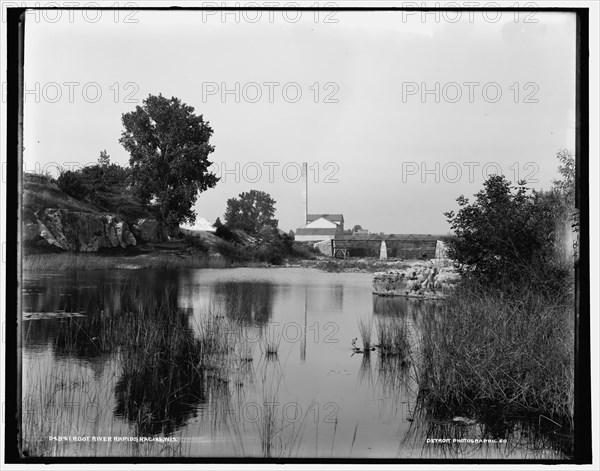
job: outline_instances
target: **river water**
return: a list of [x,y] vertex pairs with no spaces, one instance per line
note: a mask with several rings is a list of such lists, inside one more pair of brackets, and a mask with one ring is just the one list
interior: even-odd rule
[[[384,363],[375,351],[369,355],[352,351],[353,338],[362,346],[359,321],[376,323],[388,319],[402,319],[414,343],[420,316],[427,315],[419,302],[402,298],[380,298],[371,294],[371,275],[362,273],[327,273],[312,269],[290,268],[240,268],[168,271],[150,270],[26,273],[23,280],[22,364],[23,416],[26,444],[29,454],[47,456],[231,457],[332,458],[557,458],[553,451],[506,443],[485,444],[468,442],[478,436],[477,425],[461,425],[461,444],[431,443],[433,426],[414,417],[417,392],[411,361],[405,360],[400,368]],[[158,303],[165,297],[182,313],[183,327],[200,336],[207,313],[232,325],[244,325],[244,337],[237,337],[237,349],[244,352],[244,360],[228,366],[225,376],[203,372],[201,378],[189,379],[180,365],[171,365],[162,376],[148,378],[142,368],[130,369],[121,349],[98,348],[98,326],[103,316],[118,316],[123,294],[133,289],[142,290]],[[269,341],[276,346],[276,353],[269,353]]]

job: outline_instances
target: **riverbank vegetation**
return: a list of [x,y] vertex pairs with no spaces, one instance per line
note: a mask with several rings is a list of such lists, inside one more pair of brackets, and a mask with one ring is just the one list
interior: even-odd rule
[[428,415],[441,420],[459,416],[470,417],[487,424],[497,437],[508,437],[527,418],[541,426],[552,427],[553,445],[569,456],[573,448],[575,298],[574,293],[574,256],[568,249],[569,218],[574,212],[574,175],[565,170],[574,168],[572,155],[562,152],[559,156],[563,178],[548,192],[531,192],[522,184],[514,188],[501,176],[490,176],[472,204],[464,196],[458,199],[460,211],[446,213],[456,235],[448,240],[450,256],[461,263],[462,282],[439,308],[422,318],[419,362],[415,372],[419,388],[419,398]]

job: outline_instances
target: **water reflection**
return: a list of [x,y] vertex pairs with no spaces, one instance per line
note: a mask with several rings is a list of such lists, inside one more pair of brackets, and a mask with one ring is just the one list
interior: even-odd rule
[[99,279],[95,285],[89,285],[77,277],[64,279],[49,277],[38,283],[39,289],[26,293],[26,306],[34,312],[53,311],[82,312],[87,316],[25,322],[23,332],[26,345],[50,345],[55,359],[72,358],[84,363],[94,365],[95,376],[100,377],[106,364],[116,357],[120,366],[115,387],[115,416],[129,420],[139,435],[171,433],[185,424],[205,398],[203,375],[197,364],[198,354],[189,320],[189,313],[178,308],[178,282],[176,277],[158,276],[157,272],[149,271],[132,277],[118,275]]
[[233,320],[250,325],[256,325],[260,326],[266,324],[272,318],[274,287],[272,283],[266,282],[234,281],[236,282],[216,282],[213,287],[214,294],[220,305],[222,311]]
[[535,459],[550,459],[559,460],[573,454],[573,444],[568,435],[558,433],[561,427],[557,424],[544,423],[540,417],[512,416],[492,411],[479,417],[477,421],[458,416],[443,419],[428,403],[426,396],[420,395],[417,400],[411,425],[401,443],[401,448],[420,449],[420,457],[453,459],[476,458],[504,458],[521,457]]
[[[416,380],[419,357],[419,335],[423,318],[435,315],[435,304],[407,299],[372,296],[369,274],[331,274],[308,270],[233,270],[156,271],[63,273],[55,276],[37,275],[25,281],[24,306],[28,312],[83,312],[85,317],[30,320],[23,323],[23,349],[30,356],[24,394],[35,395],[41,389],[52,391],[53,374],[59,373],[67,384],[72,366],[93,371],[95,382],[88,382],[92,398],[102,387],[101,409],[106,413],[97,424],[83,425],[78,434],[110,435],[113,428],[129,435],[178,435],[207,441],[189,440],[188,455],[217,456],[260,456],[268,444],[269,453],[286,448],[303,457],[401,457],[424,456],[439,457],[484,456],[510,452],[522,457],[523,451],[465,446],[448,448],[425,446],[427,438],[442,436],[518,437],[525,451],[527,437],[537,437],[535,430],[513,421],[508,424],[488,418],[468,427],[451,423],[419,398]],[[379,326],[386,332],[401,327],[406,340],[399,344],[400,335],[392,335],[387,356],[379,349],[369,354],[352,355],[350,341],[359,336],[357,318],[373,322],[373,344],[380,343]],[[202,343],[202,320],[210,313],[233,334],[233,342],[222,345]],[[275,400],[290,411],[299,411],[301,419],[293,423],[279,410],[272,425],[265,418],[265,401]],[[264,354],[264,343],[274,331],[280,336],[277,355]],[[276,444],[265,443],[262,427],[276,425]],[[286,443],[284,437],[294,427],[303,432],[300,440]],[[37,353],[43,353],[50,368],[35,369]],[[219,348],[223,348],[208,368],[203,357]],[[533,438],[531,444],[552,449],[551,444]]]
[[425,302],[413,299],[401,297],[391,297],[372,295],[373,310],[373,314],[382,317],[404,317],[408,316],[416,320],[427,306]]

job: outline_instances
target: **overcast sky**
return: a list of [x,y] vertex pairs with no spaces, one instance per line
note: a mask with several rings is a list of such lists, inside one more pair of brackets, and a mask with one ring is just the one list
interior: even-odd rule
[[499,171],[511,180],[530,176],[534,188],[548,188],[556,175],[558,149],[575,147],[575,15],[537,12],[533,18],[502,11],[501,17],[463,12],[462,17],[382,12],[339,12],[327,19],[326,14],[268,12],[227,13],[137,11],[131,16],[105,11],[84,18],[81,12],[28,15],[26,27],[25,72],[26,84],[24,162],[26,170],[95,162],[104,148],[115,162],[126,166],[129,157],[119,143],[122,113],[135,109],[150,93],[177,97],[194,108],[213,126],[215,151],[210,157],[217,170],[229,170],[216,187],[198,196],[197,215],[213,221],[224,213],[227,199],[254,188],[268,192],[275,200],[280,227],[286,231],[303,225],[303,184],[298,178],[299,165],[309,163],[309,211],[315,213],[343,213],[348,227],[358,224],[374,232],[441,234],[450,231],[442,212],[456,208],[455,200],[460,194],[471,195],[480,189],[486,173]]

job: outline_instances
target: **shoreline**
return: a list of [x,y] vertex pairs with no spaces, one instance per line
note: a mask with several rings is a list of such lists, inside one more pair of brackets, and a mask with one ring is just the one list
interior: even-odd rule
[[271,264],[267,262],[232,260],[221,255],[209,254],[199,251],[189,250],[183,251],[163,249],[156,250],[140,249],[133,251],[123,251],[119,253],[52,252],[41,252],[24,254],[22,260],[22,270],[30,272],[43,271],[90,270],[115,270],[163,269],[238,268],[312,268],[331,273],[374,273],[380,271],[405,268],[418,261],[408,260],[392,260],[382,261],[378,259],[335,259],[323,256],[312,259],[302,258],[285,259],[282,264]]

